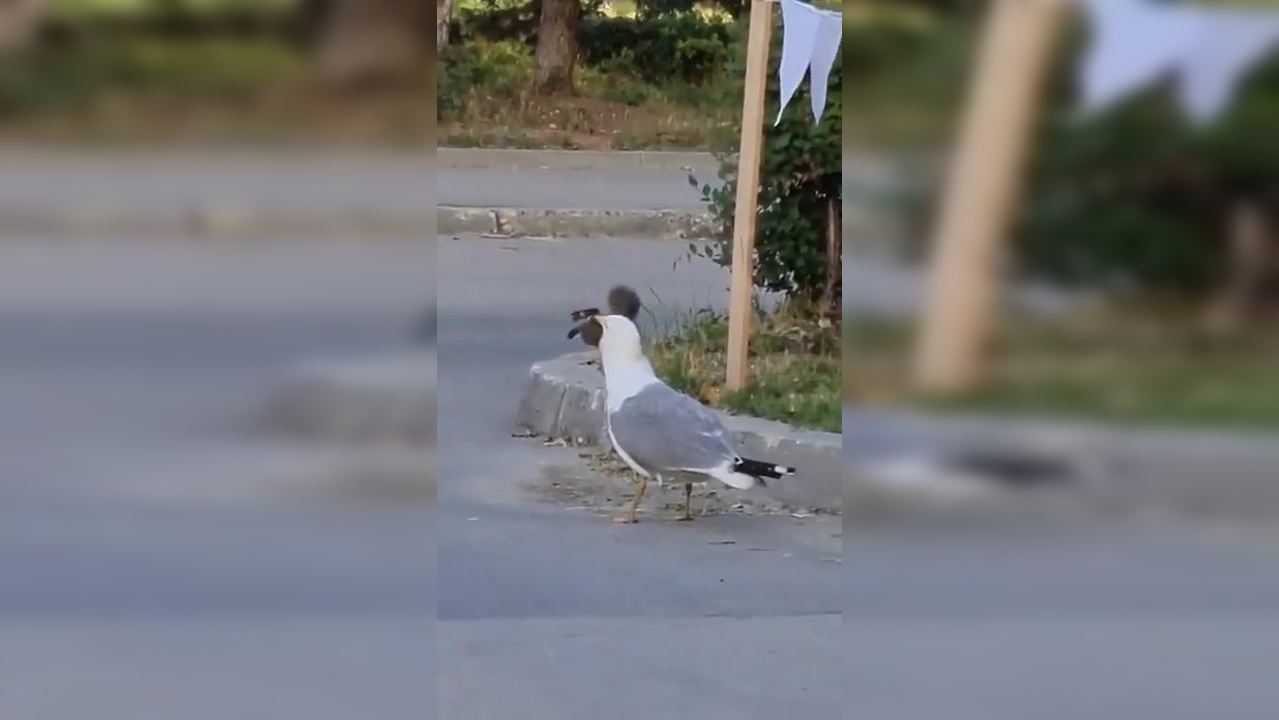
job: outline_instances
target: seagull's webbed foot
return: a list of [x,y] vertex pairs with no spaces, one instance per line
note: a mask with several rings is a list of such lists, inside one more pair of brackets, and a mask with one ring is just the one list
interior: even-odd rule
[[644,496],[647,487],[648,479],[641,476],[637,484],[637,488],[634,499],[625,512],[613,518],[613,522],[620,524],[633,524],[638,522],[637,515],[638,508]]

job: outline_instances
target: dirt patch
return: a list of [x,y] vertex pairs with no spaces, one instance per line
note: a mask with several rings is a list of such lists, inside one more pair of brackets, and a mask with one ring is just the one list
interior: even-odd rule
[[[638,477],[613,454],[599,450],[584,450],[579,453],[580,462],[572,464],[552,464],[543,467],[538,477],[529,483],[527,489],[543,501],[604,516],[620,513],[633,499]],[[692,507],[695,516],[744,515],[813,518],[824,514],[790,507],[753,491],[738,491],[713,482],[694,486]],[[669,484],[665,487],[651,481],[640,509],[640,514],[649,518],[674,519],[682,512],[684,500],[683,484]]]
[[195,97],[155,92],[105,91],[70,108],[54,111],[35,111],[0,119],[0,141],[21,144],[101,143],[126,145],[221,146],[263,145],[419,148],[434,147],[435,104],[426,93],[372,93],[356,98],[338,95],[313,84],[300,81],[234,97]]
[[712,145],[717,133],[729,133],[733,127],[731,115],[720,117],[706,111],[682,107],[658,101],[635,106],[591,97],[557,98],[540,98],[529,96],[515,101],[504,99],[477,102],[464,119],[440,123],[442,145],[462,147],[483,147],[550,148],[584,150],[656,150],[703,149]]

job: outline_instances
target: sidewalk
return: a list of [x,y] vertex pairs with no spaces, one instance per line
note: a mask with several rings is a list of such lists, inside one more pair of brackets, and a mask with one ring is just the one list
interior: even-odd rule
[[[608,234],[611,226],[632,230],[663,226],[688,226],[688,218],[705,214],[699,193],[687,182],[690,172],[702,182],[715,184],[718,164],[710,155],[693,153],[583,153],[563,151],[454,150],[423,152],[334,151],[329,153],[281,151],[22,150],[0,150],[0,233],[132,232],[205,233],[299,233],[420,234],[438,229],[443,232],[520,232],[521,218],[565,214],[582,217],[588,232]],[[560,219],[559,233],[578,232]],[[494,219],[494,211],[510,219],[504,224]],[[636,217],[649,218],[648,225],[635,223]]]

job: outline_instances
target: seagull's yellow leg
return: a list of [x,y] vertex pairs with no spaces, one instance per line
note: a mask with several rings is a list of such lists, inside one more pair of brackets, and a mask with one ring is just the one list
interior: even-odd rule
[[691,497],[693,485],[692,481],[685,481],[685,503],[683,515],[678,518],[679,521],[691,521],[694,519],[691,511]]
[[637,511],[647,488],[648,478],[640,476],[635,497],[625,513],[614,518],[614,522],[625,524],[632,524],[637,522]]

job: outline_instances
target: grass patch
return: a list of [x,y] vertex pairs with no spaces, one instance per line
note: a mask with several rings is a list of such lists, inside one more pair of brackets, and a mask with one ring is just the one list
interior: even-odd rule
[[801,313],[784,310],[777,313],[758,316],[751,342],[750,383],[739,391],[726,391],[723,386],[726,368],[727,319],[709,311],[694,313],[650,347],[649,354],[659,375],[672,386],[697,398],[706,404],[735,412],[777,420],[803,427],[837,432],[841,430],[840,335],[835,326],[809,319]]
[[1102,317],[1081,317],[1050,323],[1013,320],[1002,328],[992,380],[980,391],[944,400],[918,395],[910,390],[907,374],[913,337],[907,321],[864,318],[846,320],[844,334],[848,349],[844,372],[844,391],[852,401],[869,405],[904,404],[939,409],[1060,417],[1121,423],[1279,430],[1279,335],[1273,332],[1228,338],[1214,337],[1186,329],[1185,319],[1106,315]]

